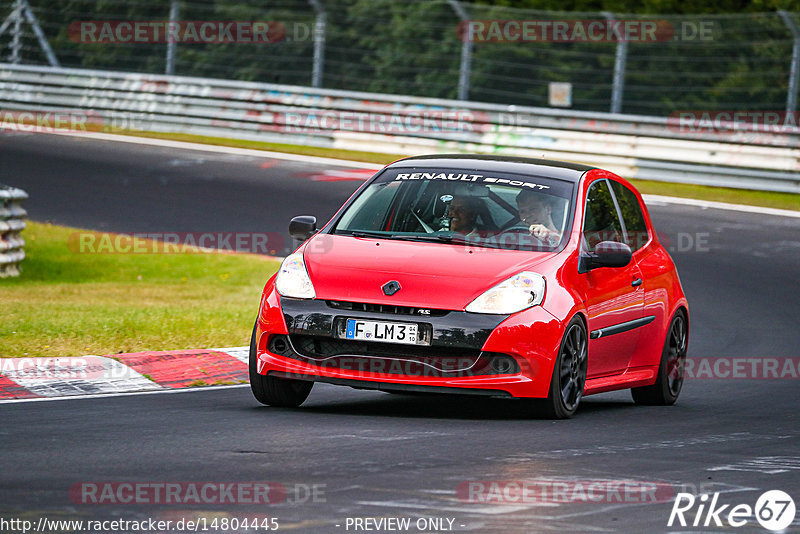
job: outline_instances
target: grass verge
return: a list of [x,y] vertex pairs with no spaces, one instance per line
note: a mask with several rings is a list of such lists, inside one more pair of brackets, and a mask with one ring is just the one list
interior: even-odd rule
[[264,282],[277,270],[278,262],[262,256],[208,252],[163,254],[81,254],[72,252],[66,243],[77,229],[30,222],[24,232],[26,257],[22,264],[23,271],[20,277],[0,280],[0,357],[101,355],[113,353],[248,345]]
[[134,131],[122,131],[111,131],[110,133],[140,137],[171,140],[230,147],[253,149],[286,153],[372,163],[379,165],[385,165],[409,155],[377,153],[373,152],[335,149],[331,148],[272,143],[257,141],[204,136],[189,134]]
[[641,193],[687,198],[773,208],[800,211],[800,194],[726,188],[698,185],[639,180],[630,180]]
[[[664,182],[641,180],[631,180],[634,185],[643,193],[749,205],[800,211],[800,195],[791,193],[782,193]],[[185,134],[150,132],[114,131],[113,133],[136,136],[242,148],[248,148],[296,154],[366,162],[378,164],[387,164],[408,155],[390,154],[292,145]]]

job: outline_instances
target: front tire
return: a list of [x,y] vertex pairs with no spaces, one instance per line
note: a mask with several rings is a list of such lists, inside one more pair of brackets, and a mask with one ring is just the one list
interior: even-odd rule
[[587,374],[588,354],[588,340],[586,328],[581,318],[576,316],[570,322],[565,330],[553,371],[548,398],[543,401],[543,412],[548,418],[563,419],[572,417],[577,409],[583,394]]
[[313,382],[309,381],[286,379],[262,375],[257,372],[256,326],[254,326],[251,338],[249,358],[249,376],[252,393],[261,404],[279,407],[298,407],[307,399],[313,386]]
[[637,404],[648,405],[671,405],[675,403],[681,391],[684,378],[684,372],[688,341],[688,319],[683,311],[679,310],[673,317],[668,330],[660,362],[656,381],[653,385],[631,389],[633,399]]

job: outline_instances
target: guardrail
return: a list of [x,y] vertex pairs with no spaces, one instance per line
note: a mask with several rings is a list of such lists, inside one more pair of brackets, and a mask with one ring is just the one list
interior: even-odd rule
[[20,275],[19,263],[26,257],[23,248],[25,242],[19,233],[27,226],[24,220],[28,213],[21,206],[22,200],[27,199],[28,195],[22,190],[0,184],[0,278]]
[[[478,152],[563,159],[602,166],[629,178],[800,193],[800,128],[770,129],[742,123],[715,123],[714,128],[656,117],[570,111],[302,87],[186,77],[0,64],[0,110],[12,115],[11,120],[0,117],[0,126],[32,130],[41,129],[40,112],[85,113],[81,128],[112,131],[117,128],[244,139],[289,144],[403,154],[442,152]],[[19,117],[30,111],[28,123]]]

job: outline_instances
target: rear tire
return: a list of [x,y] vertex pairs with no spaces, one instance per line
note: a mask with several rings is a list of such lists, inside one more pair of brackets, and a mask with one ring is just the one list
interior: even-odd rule
[[249,376],[252,393],[261,404],[279,407],[298,407],[308,398],[314,382],[279,378],[258,374],[257,369],[256,326],[254,325],[250,346],[249,361]]
[[576,411],[582,397],[587,375],[588,351],[588,340],[586,328],[580,317],[576,316],[570,322],[565,330],[551,379],[549,395],[546,400],[540,401],[541,413],[549,418],[563,419],[572,417]]
[[684,378],[684,372],[688,341],[688,319],[683,311],[679,310],[673,317],[668,330],[658,370],[656,381],[653,385],[630,389],[633,399],[637,404],[648,405],[671,405],[675,403],[681,391]]

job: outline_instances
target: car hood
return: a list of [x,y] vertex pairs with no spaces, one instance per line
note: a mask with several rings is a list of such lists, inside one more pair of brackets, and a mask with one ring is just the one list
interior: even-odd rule
[[[303,248],[305,262],[318,299],[373,303],[389,303],[398,305],[439,309],[462,310],[475,298],[489,288],[523,270],[530,269],[554,254],[550,252],[534,252],[503,250],[457,245],[364,238],[326,234],[317,234]],[[382,286],[392,280],[399,282],[401,289],[391,296],[383,294]]]

